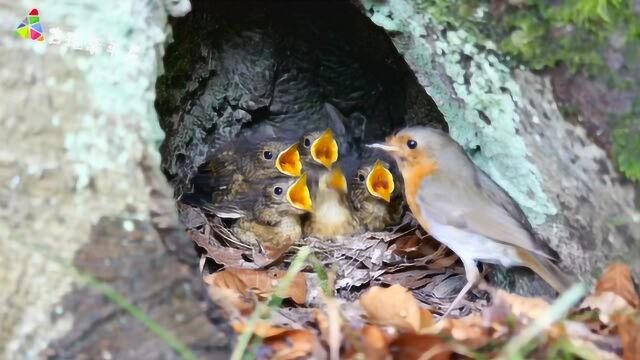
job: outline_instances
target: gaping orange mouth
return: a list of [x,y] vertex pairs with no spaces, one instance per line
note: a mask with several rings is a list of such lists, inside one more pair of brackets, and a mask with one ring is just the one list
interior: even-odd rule
[[391,195],[395,188],[394,180],[392,174],[384,165],[381,161],[376,161],[373,168],[367,176],[366,183],[367,188],[371,195],[382,199],[390,203]]
[[276,159],[275,167],[282,173],[289,176],[296,177],[301,175],[302,165],[300,158],[300,155],[297,148],[297,144],[293,144],[285,150],[279,153]]
[[309,189],[307,185],[307,177],[305,173],[297,179],[295,183],[291,185],[287,191],[287,199],[294,208],[306,211],[312,211],[312,202],[310,193]]
[[313,142],[311,146],[311,155],[314,160],[327,168],[330,168],[332,164],[336,162],[338,158],[338,153],[339,151],[337,142],[334,137],[331,129],[328,129],[322,133],[320,137]]

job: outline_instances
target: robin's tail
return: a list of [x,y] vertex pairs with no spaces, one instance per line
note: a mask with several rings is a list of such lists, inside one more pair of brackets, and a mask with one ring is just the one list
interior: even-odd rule
[[540,255],[524,251],[520,251],[520,255],[525,261],[526,266],[532,270],[543,279],[558,292],[561,293],[568,289],[568,288],[573,282],[569,275],[567,274],[561,269],[551,260]]

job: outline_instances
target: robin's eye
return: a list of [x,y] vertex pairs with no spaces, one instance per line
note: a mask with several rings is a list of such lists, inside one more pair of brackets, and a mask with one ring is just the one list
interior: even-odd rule
[[281,187],[275,187],[273,191],[275,195],[281,195],[283,192],[283,188]]
[[270,151],[264,151],[263,153],[263,157],[268,160],[272,159],[273,157],[273,153]]
[[407,143],[407,147],[410,149],[415,149],[417,146],[417,142],[414,140],[408,140]]
[[358,180],[361,182],[364,182],[365,180],[365,176],[363,174],[359,174],[358,176]]
[[304,141],[304,146],[306,147],[310,147],[311,143],[311,142],[309,138],[305,138]]

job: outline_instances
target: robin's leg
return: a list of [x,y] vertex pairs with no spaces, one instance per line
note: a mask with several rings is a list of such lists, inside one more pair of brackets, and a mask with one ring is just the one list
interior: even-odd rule
[[472,259],[467,259],[461,258],[464,266],[467,280],[466,284],[461,291],[456,297],[449,307],[439,320],[441,320],[447,317],[452,310],[460,303],[466,294],[480,279],[480,273],[477,268],[475,261]]

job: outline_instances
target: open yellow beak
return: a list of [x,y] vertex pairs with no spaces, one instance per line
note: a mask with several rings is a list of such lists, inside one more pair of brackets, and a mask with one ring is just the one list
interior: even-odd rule
[[331,129],[328,129],[322,133],[320,137],[313,142],[311,146],[311,155],[314,160],[319,163],[323,165],[327,168],[330,168],[332,164],[336,162],[338,158],[338,146],[337,142],[334,137]]
[[332,169],[328,179],[328,187],[339,191],[343,193],[347,193],[347,183],[346,178],[343,173],[339,168],[334,168],[336,169]]
[[304,174],[296,180],[289,188],[286,195],[289,202],[294,208],[306,211],[312,211],[312,202],[310,193],[309,189],[307,185],[307,178],[306,174]]
[[395,187],[393,176],[391,172],[380,161],[376,161],[373,168],[367,176],[366,183],[367,188],[371,195],[382,199],[389,203]]
[[276,159],[275,165],[278,170],[282,173],[289,176],[296,177],[301,176],[302,164],[300,159],[300,155],[297,148],[297,144],[293,144],[285,150],[279,153]]

